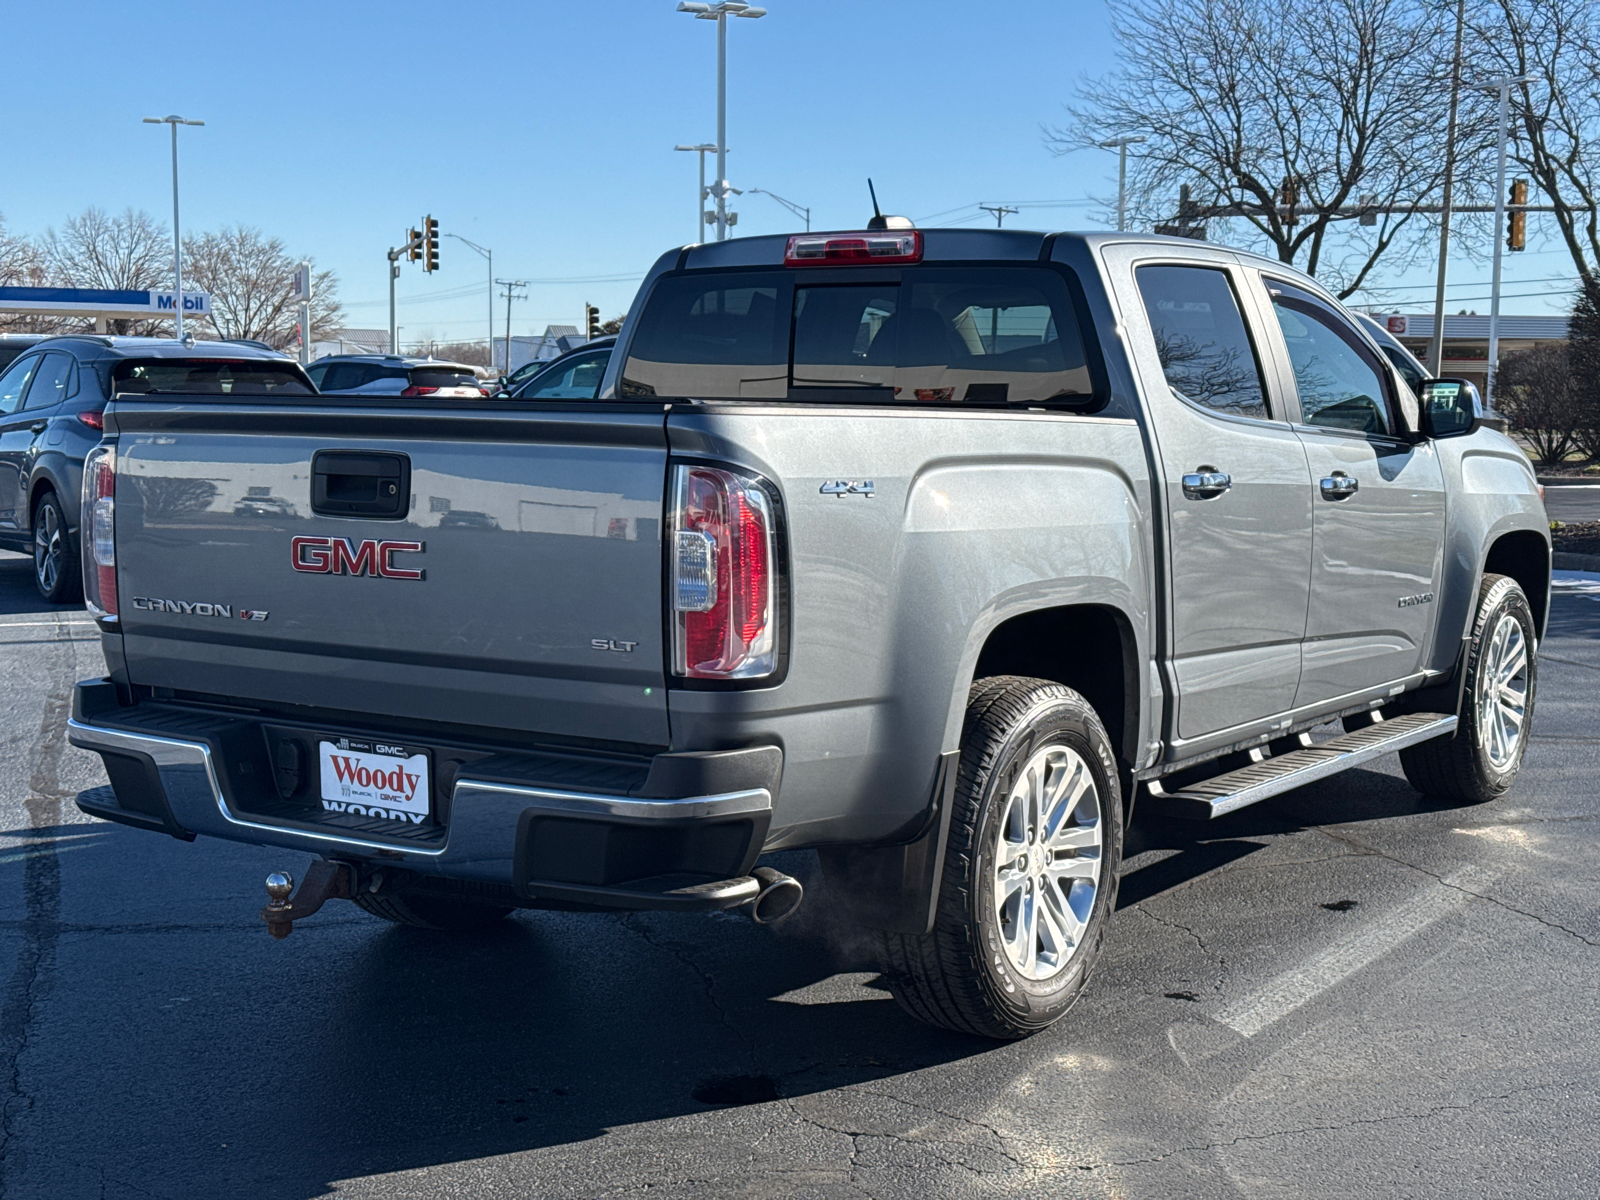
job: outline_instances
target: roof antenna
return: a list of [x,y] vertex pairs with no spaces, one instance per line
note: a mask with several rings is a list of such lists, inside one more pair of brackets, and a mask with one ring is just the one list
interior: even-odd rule
[[873,183],[870,176],[867,180],[874,210],[874,216],[868,221],[868,230],[914,229],[914,225],[908,218],[900,216],[882,214],[877,201]]

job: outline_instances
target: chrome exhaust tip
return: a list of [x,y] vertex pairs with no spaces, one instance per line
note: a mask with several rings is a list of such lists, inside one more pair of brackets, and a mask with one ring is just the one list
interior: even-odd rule
[[799,881],[770,867],[758,867],[750,873],[758,882],[760,890],[750,905],[751,918],[758,924],[774,924],[787,918],[798,908],[804,897],[804,890]]

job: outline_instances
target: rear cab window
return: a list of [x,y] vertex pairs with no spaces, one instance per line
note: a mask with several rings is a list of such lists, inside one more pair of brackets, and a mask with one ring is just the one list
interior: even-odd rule
[[1097,395],[1075,305],[1064,277],[1051,268],[1030,266],[980,267],[916,266],[901,270],[867,269],[702,272],[665,277],[644,306],[618,386],[619,399],[673,397],[838,402],[1008,405],[1068,401],[1083,407]]
[[265,360],[181,359],[129,359],[116,364],[113,374],[113,391],[120,393],[172,393],[194,395],[304,396],[316,394],[296,365]]

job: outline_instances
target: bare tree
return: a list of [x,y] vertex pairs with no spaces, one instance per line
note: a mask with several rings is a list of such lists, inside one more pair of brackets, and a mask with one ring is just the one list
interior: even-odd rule
[[429,347],[429,353],[436,358],[475,367],[489,368],[491,364],[486,346],[482,341],[465,341],[467,342],[435,343]]
[[[1172,220],[1180,185],[1191,184],[1198,205],[1239,205],[1227,229],[1325,281],[1342,298],[1364,286],[1380,259],[1401,260],[1422,251],[1426,223],[1407,213],[1381,214],[1370,228],[1331,210],[1359,205],[1369,195],[1376,210],[1424,202],[1442,185],[1450,51],[1441,20],[1420,0],[1332,0],[1314,5],[1295,0],[1111,0],[1112,27],[1122,51],[1118,70],[1081,82],[1068,126],[1046,132],[1048,145],[1063,153],[1127,134],[1147,138],[1130,156],[1129,182],[1134,216],[1147,223]],[[1467,122],[1460,135],[1469,145],[1481,140],[1481,131]]]
[[[46,280],[40,253],[30,240],[12,235],[6,230],[3,214],[0,214],[0,287],[42,286]],[[15,332],[55,332],[61,325],[63,320],[59,317],[0,314],[0,330]]]
[[[1600,14],[1593,3],[1573,3],[1569,0],[1478,0],[1474,13],[1477,52],[1472,67],[1477,78],[1528,75],[1533,79],[1514,88],[1514,123],[1511,155],[1554,209],[1554,222],[1580,276],[1587,280],[1600,276],[1600,85]],[[1484,96],[1479,105],[1487,112],[1493,100]]]
[[1546,465],[1559,465],[1577,445],[1577,428],[1581,414],[1581,402],[1573,376],[1567,346],[1549,343],[1506,355],[1496,375],[1496,406],[1506,414],[1513,428],[1531,446],[1539,462]]
[[[214,233],[203,233],[184,238],[185,276],[191,286],[210,295],[211,314],[202,323],[219,337],[255,339],[281,350],[296,343],[299,307],[292,290],[294,275],[301,262],[288,254],[281,239],[265,237],[260,230],[238,224]],[[310,330],[312,341],[341,327],[345,317],[337,296],[337,279],[333,271],[314,272]]]
[[[166,228],[146,213],[129,208],[115,218],[96,206],[65,222],[60,234],[49,228],[38,246],[43,268],[52,286],[144,291],[171,287],[171,244]],[[167,323],[162,321],[122,319],[109,322],[115,332],[151,334]]]

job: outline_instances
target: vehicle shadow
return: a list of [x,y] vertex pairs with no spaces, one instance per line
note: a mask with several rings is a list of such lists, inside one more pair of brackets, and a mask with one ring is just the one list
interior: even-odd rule
[[1321,826],[1382,820],[1458,809],[1466,805],[1417,793],[1402,776],[1357,768],[1210,821],[1167,819],[1153,805],[1137,806],[1125,847],[1124,861],[1163,851],[1174,852],[1124,872],[1119,883],[1118,910],[1128,908],[1230,865],[1267,847],[1270,838]]
[[696,1114],[714,1115],[677,1136],[737,1138],[716,1111],[756,1101],[789,1101],[1005,1048],[921,1025],[903,1013],[869,975],[848,975],[853,949],[833,941],[824,905],[808,923],[764,929],[741,917],[530,912],[476,934],[446,935],[384,925],[341,902],[302,923],[287,942],[272,941],[238,893],[241,877],[254,874],[264,851],[209,843],[204,868],[190,847],[119,828],[98,852],[134,875],[186,881],[199,895],[168,898],[161,914],[137,899],[120,913],[121,936],[104,939],[54,983],[50,1026],[80,1031],[41,1053],[55,1102],[27,1137],[36,1159],[72,1156],[85,1121],[92,1125],[101,1170],[158,1194],[297,1199],[337,1192],[339,1181],[550,1150],[539,1171],[590,1170],[592,1180],[642,1177],[636,1138],[606,1138],[612,1130]]
[[54,613],[82,611],[82,604],[52,605],[39,596],[33,580],[33,562],[31,556],[0,549],[0,616],[39,613]]

